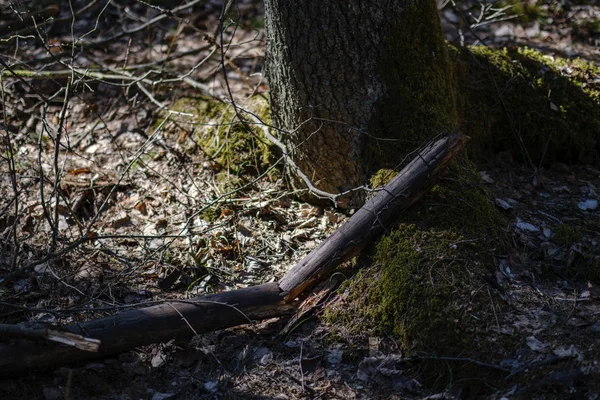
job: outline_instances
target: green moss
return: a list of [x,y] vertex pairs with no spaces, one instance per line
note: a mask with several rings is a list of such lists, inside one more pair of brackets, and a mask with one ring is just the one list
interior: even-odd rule
[[494,246],[505,248],[507,244],[507,237],[504,232],[506,221],[494,205],[489,194],[483,185],[475,166],[463,156],[456,162],[450,165],[448,169],[448,176],[432,189],[419,207],[415,207],[406,214],[404,221],[415,223],[429,229],[433,228],[454,231],[471,238],[493,239]]
[[[232,175],[239,177],[245,174],[254,174],[262,171],[269,165],[272,156],[270,144],[259,128],[248,119],[245,123],[240,122],[236,115],[232,106],[211,98],[199,97],[181,97],[171,106],[172,110],[194,114],[192,122],[180,119],[175,123],[171,123],[164,129],[171,134],[180,134],[184,131],[189,131],[193,129],[197,143],[212,163],[211,167],[223,176],[216,180],[229,181]],[[244,106],[254,111],[264,122],[268,123],[269,108],[267,102],[260,98],[255,98],[252,103]]]
[[393,170],[384,168],[379,170],[371,176],[370,181],[371,186],[373,189],[381,187],[388,183],[396,176],[397,172]]
[[[599,163],[600,101],[599,68],[583,61],[551,58],[529,49],[491,50],[483,47],[450,49],[454,64],[427,55],[444,53],[435,50],[436,39],[427,44],[427,27],[402,20],[389,44],[412,43],[406,49],[400,45],[385,63],[387,84],[398,90],[385,99],[384,113],[377,114],[370,129],[376,136],[401,137],[394,145],[386,146],[381,167],[394,167],[407,152],[425,139],[461,122],[464,131],[471,136],[469,157],[485,160],[498,151],[510,151],[515,157],[535,164],[557,161]],[[487,337],[500,312],[498,308],[502,303],[488,287],[485,277],[492,274],[496,266],[495,253],[505,254],[509,242],[503,228],[507,225],[486,192],[473,165],[463,156],[449,168],[448,175],[402,218],[402,223],[377,243],[372,267],[361,271],[341,288],[342,301],[331,306],[325,313],[327,320],[358,335],[373,334],[395,336],[403,349],[409,353],[474,358],[494,363],[510,350],[515,338],[497,337],[492,352]],[[384,168],[372,175],[373,188],[385,184],[393,172]],[[453,370],[455,377],[478,373],[477,368],[463,366],[461,371]],[[409,7],[408,18],[422,19],[420,12]],[[574,236],[568,233],[563,240],[575,240]],[[453,86],[458,81],[460,95]],[[417,50],[424,49],[425,56]]]
[[[447,177],[402,219],[402,223],[378,242],[373,259],[373,267],[361,271],[341,288],[343,302],[332,305],[324,315],[334,325],[340,325],[357,334],[393,335],[406,353],[468,357],[491,361],[506,348],[504,343],[496,343],[497,354],[487,348],[489,344],[480,338],[495,320],[491,297],[497,308],[501,302],[483,279],[495,269],[494,252],[503,252],[509,242],[503,228],[506,222],[494,206],[479,180],[477,172],[471,163],[463,158],[451,166]],[[458,370],[453,370],[455,376],[469,376],[473,367],[461,365]]]
[[474,155],[483,159],[498,151],[509,151],[521,161],[548,164],[555,162],[600,164],[600,80],[600,67],[582,60],[569,61],[565,59],[549,57],[528,48],[493,50],[482,46],[468,49],[460,49],[454,52],[462,95],[460,99],[461,120],[465,123],[465,130],[472,138],[470,146],[475,149]]
[[432,1],[415,1],[408,2],[401,19],[392,26],[382,50],[383,57],[381,63],[378,67],[386,85],[389,89],[389,93],[381,99],[374,109],[378,110],[372,118],[368,128],[375,137],[395,139],[386,142],[384,147],[379,143],[373,143],[378,148],[371,154],[380,154],[378,162],[375,162],[374,170],[384,167],[395,167],[396,163],[428,139],[442,132],[455,129],[458,125],[458,116],[456,108],[457,91],[453,72],[453,68],[443,36],[436,4]]
[[212,207],[209,207],[204,210],[200,215],[201,218],[207,222],[212,223],[214,222],[220,217],[221,213],[221,208],[216,206]]
[[[363,280],[370,283],[371,287],[366,287],[364,302],[366,317],[371,323],[375,323],[380,333],[391,333],[400,338],[405,350],[417,350],[437,354],[447,354],[450,349],[459,349],[464,339],[471,340],[471,333],[476,327],[472,325],[473,320],[465,312],[472,303],[472,299],[465,299],[461,294],[464,284],[469,285],[475,277],[463,266],[454,262],[458,254],[456,243],[460,242],[463,238],[455,233],[440,231],[419,229],[414,225],[402,224],[378,243],[375,259],[382,265],[377,272],[371,271],[372,277],[362,276]],[[358,297],[354,301],[360,301]]]

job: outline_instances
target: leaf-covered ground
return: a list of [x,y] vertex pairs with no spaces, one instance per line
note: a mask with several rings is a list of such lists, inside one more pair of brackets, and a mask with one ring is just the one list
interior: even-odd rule
[[[333,208],[300,202],[285,182],[282,162],[255,125],[241,122],[231,102],[252,110],[268,123],[265,101],[267,87],[263,74],[265,38],[260,1],[238,1],[223,13],[222,2],[182,2],[172,16],[169,2],[39,1],[29,5],[0,3],[0,71],[3,153],[0,182],[0,322],[33,326],[38,323],[63,325],[109,315],[120,310],[166,299],[182,299],[276,280],[348,218]],[[19,399],[153,399],[246,398],[283,399],[306,398],[471,398],[470,382],[449,380],[434,386],[425,384],[421,373],[424,363],[477,363],[475,359],[404,357],[394,339],[345,331],[319,318],[326,305],[341,301],[332,291],[315,310],[286,327],[287,320],[272,320],[195,337],[189,341],[157,344],[90,363],[72,365],[0,381],[0,397]],[[600,172],[595,166],[554,164],[537,175],[503,153],[479,167],[482,179],[507,219],[512,251],[497,259],[497,270],[489,290],[499,293],[503,304],[490,304],[499,314],[484,340],[491,345],[505,337],[514,338],[514,347],[499,364],[480,366],[501,374],[499,381],[475,376],[471,379],[488,387],[487,398],[599,398],[600,366],[600,278]],[[597,6],[542,3],[528,21],[487,10],[477,23],[480,2],[462,13],[448,4],[441,10],[448,39],[492,45],[525,44],[559,55],[580,55],[598,61]]]

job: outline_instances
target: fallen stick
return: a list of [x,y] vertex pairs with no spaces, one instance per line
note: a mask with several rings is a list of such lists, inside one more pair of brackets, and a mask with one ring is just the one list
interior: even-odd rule
[[355,256],[386,229],[402,211],[408,208],[433,186],[441,171],[466,144],[467,137],[461,134],[451,134],[428,145],[389,183],[385,186],[332,235],[296,265],[278,282],[202,297],[187,301],[173,301],[150,307],[122,312],[112,316],[68,326],[65,331],[101,341],[98,352],[88,352],[69,347],[47,343],[40,343],[22,339],[10,344],[0,344],[0,376],[14,375],[27,370],[92,359],[129,350],[136,347],[244,324],[256,320],[282,316],[290,313],[295,307],[297,297],[305,294],[318,283],[329,276],[339,264]]

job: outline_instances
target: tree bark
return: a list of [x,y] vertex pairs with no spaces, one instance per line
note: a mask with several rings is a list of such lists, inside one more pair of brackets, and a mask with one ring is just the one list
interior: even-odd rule
[[[399,160],[427,139],[444,130],[456,128],[455,92],[452,71],[445,46],[435,0],[347,0],[309,1],[265,0],[265,13],[268,42],[266,70],[270,87],[271,113],[274,126],[287,131],[282,136],[296,165],[310,178],[317,188],[332,193],[338,193],[363,185],[378,168],[396,166]],[[362,196],[347,199],[347,205],[362,205]]]

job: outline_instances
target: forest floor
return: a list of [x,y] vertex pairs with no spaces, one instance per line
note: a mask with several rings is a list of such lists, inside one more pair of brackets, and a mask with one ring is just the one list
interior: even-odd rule
[[[128,1],[113,4],[73,1],[74,10],[82,10],[71,29],[69,2],[50,2],[43,12],[59,21],[45,25],[46,35],[38,35],[24,23],[18,39],[8,27],[9,7],[0,16],[0,57],[15,69],[39,71],[35,77],[2,78],[3,135],[10,139],[13,167],[3,161],[0,175],[0,322],[65,325],[109,315],[126,306],[136,307],[155,300],[182,299],[274,281],[331,234],[349,217],[335,208],[304,203],[289,188],[275,157],[265,158],[264,143],[256,136],[240,140],[241,127],[229,102],[208,101],[208,95],[235,101],[260,113],[264,108],[268,88],[262,75],[265,45],[262,4],[240,0],[224,24],[223,35],[216,35],[222,4],[213,1],[180,10],[173,19],[158,6]],[[0,397],[15,399],[189,399],[236,398],[281,399],[312,398],[451,399],[474,398],[466,381],[430,386],[423,381],[418,364],[405,358],[392,339],[340,331],[319,317],[323,309],[338,296],[333,291],[317,309],[290,329],[282,318],[137,349],[108,358],[0,381]],[[600,170],[594,166],[555,164],[543,169],[542,178],[504,153],[479,166],[481,178],[508,222],[506,229],[512,240],[511,251],[499,259],[493,288],[503,300],[495,328],[485,339],[491,347],[503,335],[519,336],[513,352],[493,368],[504,371],[498,381],[476,376],[471,380],[488,387],[485,398],[600,399],[600,288],[578,272],[600,261]],[[562,6],[548,1],[525,21],[521,18],[485,23],[470,16],[447,5],[441,11],[448,40],[495,47],[526,45],[552,55],[600,61],[600,5]],[[29,272],[15,281],[3,278],[18,265]],[[76,39],[87,46],[75,56],[65,44]],[[430,363],[476,362],[440,358]],[[55,134],[63,126],[69,134],[60,139]],[[65,100],[68,78],[74,94]],[[62,254],[61,249],[79,241],[79,245]],[[121,34],[124,26],[139,33]],[[57,139],[64,150],[55,152]],[[53,253],[48,262],[36,262]],[[68,66],[81,68],[76,75]]]

